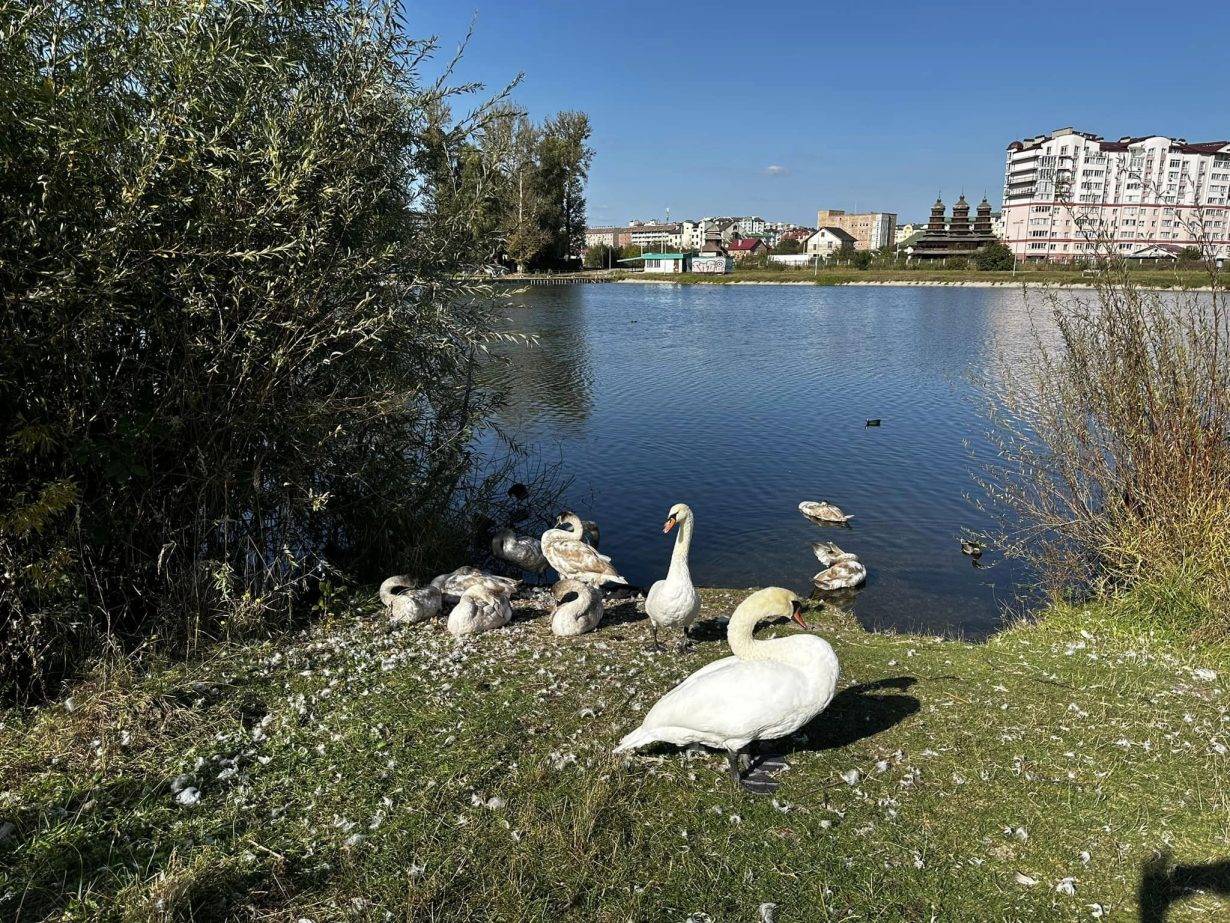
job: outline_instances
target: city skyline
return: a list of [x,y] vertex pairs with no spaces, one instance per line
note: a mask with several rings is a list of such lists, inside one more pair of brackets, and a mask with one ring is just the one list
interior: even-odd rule
[[460,4],[409,0],[404,5],[410,35],[439,34],[442,52],[428,71],[448,57],[474,21],[474,35],[457,75],[497,90],[525,69],[515,100],[538,117],[562,109],[586,110],[593,121],[595,156],[588,191],[591,222],[603,225],[670,215],[674,220],[729,213],[811,225],[817,208],[896,212],[902,221],[923,220],[938,191],[947,200],[988,196],[999,209],[1005,148],[1013,140],[1073,124],[1108,137],[1155,132],[1202,142],[1230,135],[1216,100],[1230,73],[1220,45],[1230,26],[1230,9],[1209,3],[1185,20],[1180,36],[1156,47],[1157,6],[1141,3],[1034,4],[1026,22],[1014,10],[973,3],[909,4],[892,0],[867,8],[823,9],[796,1],[776,5],[771,15],[750,15],[744,5],[722,2],[680,6],[676,16],[654,18],[630,2],[597,7],[550,2]]

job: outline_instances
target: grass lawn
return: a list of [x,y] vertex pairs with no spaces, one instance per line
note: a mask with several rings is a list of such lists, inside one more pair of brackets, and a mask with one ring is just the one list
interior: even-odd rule
[[806,732],[781,743],[790,763],[775,794],[755,796],[731,786],[721,755],[664,750],[618,760],[609,751],[661,693],[696,667],[726,654],[722,621],[745,593],[705,590],[700,642],[691,654],[647,651],[648,627],[632,602],[610,607],[599,631],[576,639],[555,639],[539,611],[524,607],[509,627],[457,645],[439,624],[390,629],[374,604],[345,608],[293,638],[213,649],[208,660],[86,680],[54,705],[0,714],[0,919],[523,920],[757,920],[767,902],[784,921],[1160,919],[1176,921],[1230,919],[1230,894],[1189,894],[1187,885],[1230,889],[1230,655],[1115,622],[1105,608],[1057,611],[1046,625],[1017,627],[983,644],[865,633],[839,611],[812,609],[807,615],[842,659],[840,694]]

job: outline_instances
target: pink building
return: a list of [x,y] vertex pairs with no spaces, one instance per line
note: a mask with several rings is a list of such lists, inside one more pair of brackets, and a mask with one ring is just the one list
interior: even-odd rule
[[1159,245],[1164,253],[1193,246],[1218,259],[1230,258],[1230,141],[1192,142],[1160,136],[1125,137],[1111,142],[1096,135],[1067,128],[1012,143],[1007,150],[1002,218],[1006,244],[1023,260],[1066,262],[1111,253],[1130,258]]

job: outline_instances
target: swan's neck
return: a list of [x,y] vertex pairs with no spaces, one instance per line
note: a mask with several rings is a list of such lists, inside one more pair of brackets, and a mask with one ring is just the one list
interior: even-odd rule
[[728,624],[727,635],[728,644],[733,654],[740,659],[749,660],[767,659],[769,655],[763,642],[754,639],[754,630],[758,620],[744,617],[740,618],[740,613],[736,610]]
[[690,574],[688,564],[688,558],[693,531],[693,523],[690,516],[680,524],[674,547],[668,572],[668,580],[672,581],[690,579]]

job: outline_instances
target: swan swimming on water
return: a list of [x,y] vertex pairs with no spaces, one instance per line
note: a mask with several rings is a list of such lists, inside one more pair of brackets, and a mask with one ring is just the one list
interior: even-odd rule
[[866,568],[855,554],[842,553],[826,562],[829,567],[813,576],[813,583],[818,589],[826,591],[845,589],[856,587],[864,583],[867,576]]
[[727,751],[731,775],[737,783],[741,777],[740,754],[753,740],[781,738],[798,730],[823,711],[832,700],[839,674],[839,661],[828,642],[810,633],[757,641],[752,634],[757,624],[766,619],[789,617],[805,629],[799,598],[787,589],[772,587],[753,593],[737,607],[730,620],[726,634],[733,656],[718,660],[693,673],[665,695],[650,710],[639,728],[625,736],[614,749],[619,753],[659,742],[682,746],[696,743]]
[[820,524],[846,524],[855,517],[847,515],[838,507],[828,501],[804,501],[798,504],[798,508],[807,519]]
[[679,526],[666,579],[655,582],[650,588],[645,601],[645,610],[651,622],[654,648],[659,648],[658,630],[682,631],[681,649],[689,643],[688,630],[695,621],[702,605],[690,576],[688,557],[693,533],[694,517],[691,508],[680,502],[670,508],[662,533],[667,533],[677,525]]

